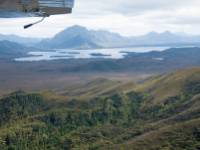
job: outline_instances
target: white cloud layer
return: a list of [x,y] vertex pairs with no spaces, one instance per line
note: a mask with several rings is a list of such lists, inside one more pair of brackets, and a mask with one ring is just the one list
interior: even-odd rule
[[174,32],[184,32],[190,34],[200,34],[199,26],[200,24],[200,0],[97,0],[76,0],[76,5],[72,15],[68,15],[52,16],[48,18],[42,23],[35,26],[27,30],[23,30],[23,25],[33,22],[39,18],[13,19],[0,19],[0,33],[5,34],[16,34],[24,36],[39,37],[49,37],[54,35],[65,28],[75,24],[83,25],[91,29],[104,29],[119,33],[127,36],[144,34],[148,32],[154,31],[161,32],[168,30]]

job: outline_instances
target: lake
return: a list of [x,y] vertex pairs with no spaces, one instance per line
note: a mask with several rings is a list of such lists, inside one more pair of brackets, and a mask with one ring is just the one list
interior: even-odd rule
[[129,53],[133,52],[142,53],[152,51],[162,51],[167,49],[170,47],[132,47],[128,48],[114,48],[100,49],[96,49],[80,50],[60,49],[49,51],[27,52],[27,57],[15,58],[15,61],[27,62],[36,61],[47,61],[52,60],[71,59],[95,59],[99,58],[104,59],[121,59],[125,57]]

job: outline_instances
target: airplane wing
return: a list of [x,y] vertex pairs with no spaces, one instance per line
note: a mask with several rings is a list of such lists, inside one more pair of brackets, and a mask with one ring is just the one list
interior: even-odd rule
[[67,14],[72,12],[72,8],[74,7],[74,0],[0,0],[0,18],[7,18],[26,17],[41,17],[53,15],[63,14]]

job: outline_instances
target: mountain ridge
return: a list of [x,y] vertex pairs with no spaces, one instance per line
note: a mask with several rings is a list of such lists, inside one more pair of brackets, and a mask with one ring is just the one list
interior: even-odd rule
[[170,31],[166,31],[162,33],[152,32],[139,36],[134,36],[128,37],[122,36],[119,34],[107,31],[101,30],[90,30],[84,27],[76,25],[69,27],[58,33],[51,39],[48,39],[43,41],[38,45],[42,47],[55,48],[67,48],[78,49],[99,48],[107,48],[120,47],[141,46],[156,46],[154,45],[161,46],[171,46],[171,45],[175,46],[180,45],[191,45],[189,44],[196,45],[200,45],[200,36],[191,36],[172,33]]
[[28,46],[34,46],[39,48],[52,49],[62,48],[68,49],[66,48],[75,49],[81,49],[102,48],[109,48],[139,46],[170,46],[191,45],[195,45],[199,46],[200,44],[200,36],[196,35],[197,36],[177,33],[173,33],[169,31],[166,31],[161,33],[155,32],[153,31],[143,35],[137,36],[123,36],[117,33],[112,32],[104,30],[91,30],[79,25],[75,25],[70,27],[69,27],[58,33],[53,37],[51,38],[46,38],[42,39],[38,38],[34,38],[22,37],[14,35],[0,35],[0,41],[4,40],[8,40],[9,41],[14,42]]

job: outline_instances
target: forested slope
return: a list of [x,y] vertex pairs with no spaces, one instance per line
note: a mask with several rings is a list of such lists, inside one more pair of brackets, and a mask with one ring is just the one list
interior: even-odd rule
[[[90,93],[87,100],[87,94],[80,98],[72,96],[70,99],[69,89],[61,95],[56,97],[48,96],[42,93],[27,93],[20,91],[8,95],[1,98],[0,103],[0,150],[13,149],[28,150],[33,149],[37,150],[52,149],[79,149],[83,150],[110,149],[156,150],[195,150],[200,148],[200,69],[196,68],[175,72],[165,75],[157,76],[138,84],[128,85],[129,89],[123,84],[101,79],[104,83],[100,84],[98,79],[88,84],[98,90],[97,95],[91,94],[92,88],[76,90],[82,94],[86,92]],[[109,85],[110,88],[98,88],[92,84],[98,84],[102,87]],[[172,88],[175,90],[170,90]]]

